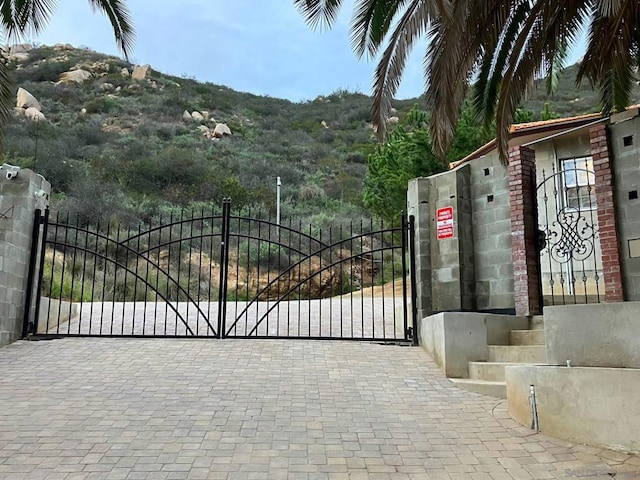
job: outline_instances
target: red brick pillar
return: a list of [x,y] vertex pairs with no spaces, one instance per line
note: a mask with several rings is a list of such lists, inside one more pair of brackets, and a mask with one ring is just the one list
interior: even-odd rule
[[624,300],[618,234],[616,218],[613,182],[612,157],[609,145],[606,125],[601,123],[590,128],[590,140],[595,178],[595,188],[600,245],[602,254],[602,275],[604,279],[605,293],[605,302],[620,302]]
[[538,223],[536,215],[535,198],[536,183],[535,152],[528,147],[518,146],[509,149],[509,175],[511,220],[512,252],[514,276],[514,290],[516,314],[527,316],[541,314],[539,275],[538,263],[539,257],[536,246]]

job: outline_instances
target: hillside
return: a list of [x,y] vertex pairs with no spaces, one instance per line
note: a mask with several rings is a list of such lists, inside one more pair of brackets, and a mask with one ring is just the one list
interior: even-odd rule
[[[59,45],[11,52],[10,69],[15,89],[24,88],[38,100],[47,121],[34,122],[23,115],[14,116],[4,130],[3,161],[35,169],[53,184],[52,206],[56,210],[67,210],[86,222],[116,217],[132,225],[172,211],[220,203],[223,197],[232,197],[235,207],[274,209],[276,177],[282,177],[283,216],[303,217],[318,225],[363,215],[361,193],[367,155],[376,145],[370,122],[370,97],[341,90],[303,103],[237,92],[227,87],[163,74],[151,68],[141,80],[130,78],[134,66],[121,59],[86,50]],[[596,110],[596,95],[589,89],[572,87],[575,72],[568,68],[556,98],[551,101],[552,110],[567,116]],[[91,73],[85,81],[60,83],[61,73],[82,69]],[[545,100],[544,92],[536,91],[526,106],[539,113]],[[400,119],[419,98],[395,102]],[[218,122],[227,125],[232,134],[210,139]],[[184,112],[200,112],[205,119],[184,117]]]

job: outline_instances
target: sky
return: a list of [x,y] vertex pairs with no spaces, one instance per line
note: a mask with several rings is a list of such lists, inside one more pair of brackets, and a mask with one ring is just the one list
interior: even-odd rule
[[[227,86],[235,90],[297,101],[311,100],[320,95],[326,95],[341,89],[370,94],[376,59],[358,59],[351,50],[348,27],[352,13],[352,1],[345,1],[336,26],[330,31],[314,31],[309,28],[290,0],[128,0],[136,31],[136,43],[129,60],[138,64],[149,64],[157,71]],[[44,44],[69,43],[77,47],[83,46],[99,52],[120,56],[107,17],[92,11],[89,0],[59,0],[57,8],[49,24],[39,36],[32,36],[24,40]],[[426,44],[423,39],[410,57],[397,98],[411,98],[419,96],[424,90],[422,59]],[[578,50],[570,56],[570,63],[577,61],[581,54]]]

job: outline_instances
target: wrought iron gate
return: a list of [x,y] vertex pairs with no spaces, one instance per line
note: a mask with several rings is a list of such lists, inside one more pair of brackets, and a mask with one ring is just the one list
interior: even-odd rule
[[390,342],[415,340],[415,317],[409,301],[408,264],[411,260],[410,237],[413,232],[413,220],[404,218],[398,224],[388,225],[360,222],[321,230],[289,220],[280,224],[259,215],[232,214],[230,200],[225,200],[219,211],[172,215],[144,228],[131,229],[109,223],[89,228],[65,218],[50,219],[48,211],[36,213],[36,224],[43,227],[34,229],[34,261],[38,255],[39,273],[36,279],[33,314],[25,320],[25,332],[43,336],[88,336],[347,339]]
[[595,195],[595,177],[591,165],[591,156],[560,160],[560,167],[556,172],[555,165],[549,175],[543,170],[541,183],[537,186],[536,195],[538,206],[538,247],[540,254],[539,268],[543,305],[558,305],[582,303],[595,303],[600,301],[602,262],[600,248]]

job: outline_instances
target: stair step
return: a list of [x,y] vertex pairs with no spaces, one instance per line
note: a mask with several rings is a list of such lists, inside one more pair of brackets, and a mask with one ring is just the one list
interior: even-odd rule
[[488,362],[526,363],[546,363],[546,347],[543,345],[527,345],[525,346],[488,346],[489,354]]
[[543,329],[538,329],[536,330],[511,330],[509,333],[509,342],[511,346],[540,345],[545,345],[545,334]]
[[529,326],[530,324],[530,329],[537,330],[544,329],[544,315],[535,315],[530,317]]
[[457,386],[463,389],[477,393],[494,397],[506,399],[506,382],[502,381],[492,381],[472,379],[467,379],[449,378],[449,380]]
[[[526,364],[528,363],[510,362],[469,362],[468,366],[469,368],[469,379],[492,381],[505,382],[505,367],[513,365],[515,366]],[[535,363],[538,364],[543,364],[546,362]]]

